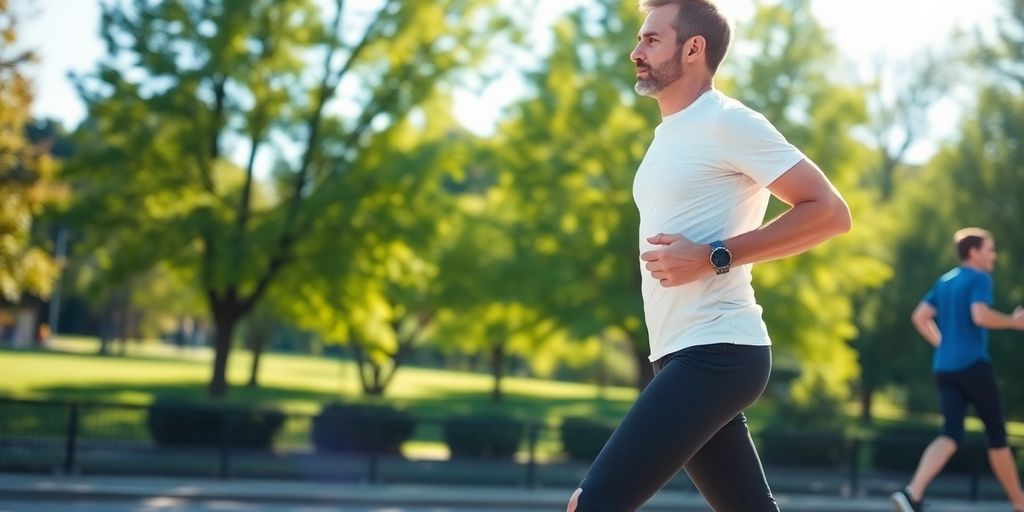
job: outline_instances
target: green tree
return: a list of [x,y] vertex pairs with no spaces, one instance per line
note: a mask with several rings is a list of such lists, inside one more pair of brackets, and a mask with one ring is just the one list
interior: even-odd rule
[[552,310],[542,306],[544,294],[558,285],[545,257],[551,255],[558,245],[539,245],[534,225],[525,221],[519,204],[515,203],[504,186],[494,186],[481,193],[463,194],[458,198],[451,243],[440,256],[440,279],[444,284],[437,328],[432,337],[435,345],[445,351],[476,355],[486,360],[493,378],[492,403],[503,401],[502,381],[510,361],[518,355],[540,374],[549,373],[565,353],[565,333]]
[[[861,420],[871,422],[875,392],[891,383],[907,382],[908,375],[926,373],[926,346],[914,342],[919,338],[909,322],[909,316],[918,298],[941,271],[941,265],[952,264],[951,258],[930,258],[923,262],[918,255],[924,250],[939,250],[947,254],[948,235],[955,227],[947,223],[948,216],[935,212],[921,192],[930,188],[925,180],[934,182],[935,178],[925,177],[919,166],[908,165],[905,158],[913,145],[927,135],[929,130],[928,116],[930,107],[949,90],[956,65],[954,57],[930,51],[916,56],[909,62],[891,63],[887,69],[880,69],[869,94],[870,124],[876,161],[864,175],[866,188],[876,189],[876,207],[885,218],[904,220],[900,222],[886,222],[877,226],[876,236],[885,241],[887,259],[893,267],[893,276],[877,289],[864,291],[855,297],[856,321],[858,333],[854,343],[861,369],[857,390]],[[919,223],[905,220],[930,218],[928,230],[922,230]]]
[[[1020,198],[1024,196],[1024,177],[1021,170],[1024,152],[1020,142],[1024,136],[1024,98],[1019,83],[1011,85],[994,85],[985,87],[979,94],[977,110],[965,120],[959,139],[954,146],[936,157],[934,172],[951,180],[947,194],[932,196],[933,209],[949,208],[960,226],[983,226],[994,233],[999,254],[994,274],[996,307],[1004,311],[1024,302],[1024,281],[1019,270],[1024,259],[1024,241],[1017,234],[1023,214]],[[1024,380],[1010,365],[999,365],[1000,361],[1013,362],[1024,356],[1021,333],[1016,331],[992,331],[991,350],[1002,382],[1008,412],[1018,417],[1024,416]],[[1024,17],[1016,17],[1017,22],[1024,28]],[[951,233],[946,233],[947,250]]]
[[26,135],[33,98],[32,85],[24,73],[34,58],[31,52],[17,50],[18,16],[7,0],[0,0],[0,300],[17,301],[25,291],[44,297],[49,295],[58,271],[58,264],[32,237],[32,219],[40,214],[44,206],[59,197],[59,189],[53,180],[55,165],[44,146],[31,143]]
[[[983,41],[970,51],[965,63],[946,55],[940,68],[959,70],[958,78],[967,77],[976,101],[962,121],[958,135],[921,169],[905,168],[893,175],[894,192],[887,208],[893,218],[903,219],[892,242],[895,276],[866,304],[862,314],[863,335],[857,340],[865,370],[863,386],[869,390],[891,383],[904,387],[910,397],[924,396],[934,404],[934,391],[930,379],[930,349],[908,322],[911,310],[940,274],[957,264],[951,237],[956,229],[970,225],[984,226],[995,233],[1000,254],[995,273],[997,306],[1005,310],[1024,300],[1024,286],[1012,270],[1018,267],[1024,248],[1015,234],[1020,214],[1020,199],[1024,184],[1018,165],[1022,156],[1019,142],[1024,126],[1019,119],[1024,112],[1024,72],[1021,68],[1021,30],[1024,26],[1024,1],[1006,1],[1008,16],[1001,17],[995,41]],[[1002,383],[1008,411],[1013,415],[1024,415],[1024,409],[1016,406],[1024,395],[1024,382],[998,363],[1023,356],[1016,332],[992,332],[991,348]],[[922,72],[914,88],[929,89],[928,74]],[[870,401],[862,390],[862,415],[870,416]],[[921,59],[921,72],[931,68],[929,59]]]
[[[853,132],[868,123],[864,89],[835,80],[838,54],[825,29],[813,16],[808,0],[784,0],[776,4],[760,4],[751,23],[740,28],[736,52],[726,62],[730,80],[723,81],[723,87],[747,105],[763,113],[795,145],[819,165],[845,197],[853,213],[855,226],[852,232],[802,255],[759,265],[754,273],[754,285],[781,362],[799,363],[801,375],[793,387],[793,400],[811,403],[815,394],[823,394],[837,404],[848,396],[848,386],[858,373],[856,354],[848,342],[856,336],[852,295],[881,284],[891,273],[878,229],[892,221],[879,214],[873,191],[862,186],[865,171],[863,162],[872,160],[870,149],[854,137]],[[783,207],[775,200],[769,216]]]
[[[323,244],[310,239],[323,223],[344,231],[351,219],[329,217],[353,212],[362,195],[341,178],[357,166],[368,166],[387,149],[366,150],[380,134],[415,112],[417,106],[452,74],[473,64],[504,23],[482,10],[489,0],[447,0],[439,3],[386,1],[375,12],[337,0],[327,8],[312,0],[264,1],[162,1],[104,4],[102,30],[109,52],[96,73],[78,80],[90,116],[78,139],[84,150],[69,173],[85,192],[75,211],[83,220],[92,246],[114,247],[112,269],[129,276],[163,260],[195,271],[215,328],[215,357],[208,391],[221,396],[228,390],[225,371],[236,327],[287,269],[301,262],[315,261],[305,249]],[[261,162],[270,163],[270,177],[260,172]]]
[[416,348],[426,342],[440,307],[445,284],[438,269],[441,252],[451,244],[451,224],[458,222],[459,213],[447,185],[457,178],[469,164],[471,139],[457,130],[446,95],[439,92],[422,103],[422,119],[404,119],[370,143],[364,151],[375,156],[355,164],[336,184],[348,194],[359,193],[359,200],[337,201],[317,224],[303,249],[313,255],[311,264],[296,267],[285,278],[285,286],[299,291],[291,300],[288,313],[298,324],[319,334],[328,343],[346,345],[358,364],[361,387],[367,395],[383,395],[402,365]]
[[521,268],[508,276],[521,286],[529,283],[537,288],[529,295],[520,294],[520,301],[532,310],[546,311],[579,340],[627,338],[638,373],[638,387],[644,387],[651,377],[648,337],[643,320],[636,228],[639,219],[631,195],[632,176],[644,153],[659,114],[653,102],[639,103],[633,90],[633,70],[628,58],[641,18],[634,4],[607,0],[574,11],[555,24],[553,51],[530,78],[534,94],[514,107],[509,120],[501,126],[493,150],[493,166],[499,174],[500,211],[515,211],[519,218],[510,219],[510,250]]
[[[998,239],[999,259],[994,276],[996,284],[996,301],[1004,310],[1024,302],[1024,279],[1020,274],[1024,253],[1024,239],[1018,236],[1023,211],[1020,198],[1024,192],[1024,173],[1021,166],[1024,149],[1020,142],[1024,136],[1024,50],[1024,0],[1004,0],[1005,14],[1000,16],[995,40],[982,44],[978,57],[986,85],[978,96],[977,111],[964,122],[961,138],[956,148],[957,156],[940,168],[953,172],[954,210],[964,225],[977,225],[989,227]],[[998,361],[1018,361],[1024,354],[1020,332],[1002,331],[993,333],[992,349],[1002,383],[1008,412],[1018,418],[1024,417],[1024,379],[1008,365],[999,366]]]

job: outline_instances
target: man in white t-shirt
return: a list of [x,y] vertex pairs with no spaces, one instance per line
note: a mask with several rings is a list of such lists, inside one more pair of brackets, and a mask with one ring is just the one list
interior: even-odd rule
[[[713,89],[713,76],[727,51],[731,36],[730,24],[710,0],[640,0],[640,8],[648,14],[631,57],[637,68],[636,92],[657,99],[663,119],[635,176],[633,195],[640,213],[639,245],[643,297],[655,376],[603,448],[568,504],[568,512],[635,511],[682,468],[715,511],[778,511],[748,431],[743,410],[756,401],[766,386],[771,365],[770,340],[751,286],[751,264],[800,253],[850,229],[851,219],[847,205],[819,168],[794,147],[760,114]],[[769,223],[762,225],[770,194],[791,206],[786,212]]]

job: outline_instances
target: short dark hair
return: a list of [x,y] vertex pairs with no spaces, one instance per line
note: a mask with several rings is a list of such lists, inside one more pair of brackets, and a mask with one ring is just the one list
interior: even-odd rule
[[731,42],[732,29],[728,19],[720,12],[716,4],[711,0],[639,0],[639,9],[646,14],[655,8],[670,4],[679,7],[675,23],[675,28],[677,32],[677,44],[680,45],[690,38],[698,35],[703,36],[706,42],[706,59],[707,65],[712,74],[716,72],[724,58]]
[[960,261],[965,261],[968,257],[971,249],[979,249],[985,239],[994,240],[992,233],[984,229],[975,227],[969,227],[958,230],[954,235],[954,242]]

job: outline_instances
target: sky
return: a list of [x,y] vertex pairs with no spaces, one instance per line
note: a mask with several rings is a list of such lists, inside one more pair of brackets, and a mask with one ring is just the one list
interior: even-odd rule
[[[954,29],[990,31],[1003,6],[1000,0],[812,0],[813,13],[827,29],[840,50],[863,77],[869,76],[879,58],[894,62],[906,61],[923,49],[946,47]],[[20,27],[23,46],[36,52],[41,60],[28,72],[34,81],[36,93],[33,114],[38,117],[58,118],[69,129],[78,124],[85,114],[84,107],[67,77],[69,72],[89,73],[105,51],[98,34],[99,16],[99,0],[21,0],[21,5],[28,4],[28,12]],[[455,116],[471,131],[483,135],[492,134],[496,121],[502,116],[502,109],[526,91],[522,81],[512,71],[482,92],[465,90],[455,93]],[[912,149],[910,160],[924,160],[935,151],[936,143],[954,132],[961,106],[953,101],[944,101],[934,107],[931,114],[933,128],[929,138]],[[569,8],[586,4],[587,0],[540,0],[540,12],[534,19],[533,33],[541,51],[550,44],[546,31],[552,21]],[[738,23],[749,18],[754,10],[755,0],[718,0],[720,7]],[[350,0],[350,4],[377,4],[380,0]],[[631,66],[627,56],[623,57],[623,66]]]

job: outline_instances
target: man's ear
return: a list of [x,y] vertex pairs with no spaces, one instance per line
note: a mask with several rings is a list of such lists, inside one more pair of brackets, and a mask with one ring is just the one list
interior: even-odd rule
[[706,48],[706,39],[701,35],[696,35],[687,40],[684,46],[684,52],[685,60],[689,62],[693,62],[705,52]]

